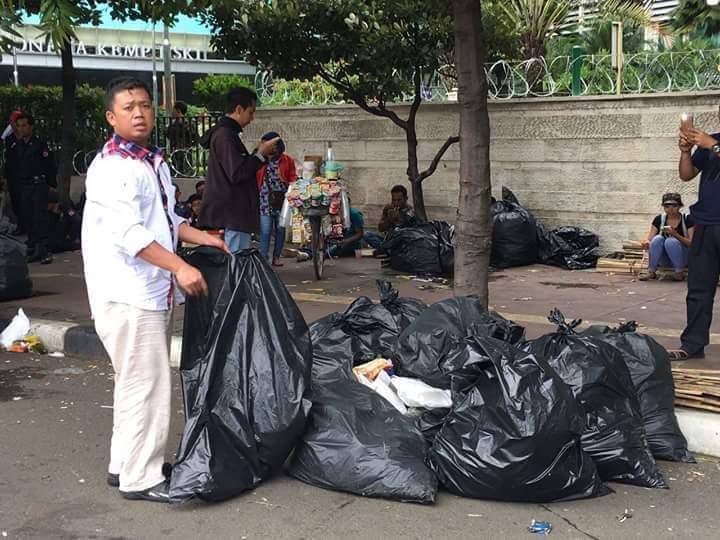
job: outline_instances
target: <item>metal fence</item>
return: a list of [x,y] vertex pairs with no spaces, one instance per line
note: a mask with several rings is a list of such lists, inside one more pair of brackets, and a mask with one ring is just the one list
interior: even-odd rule
[[[221,114],[217,113],[200,116],[188,117],[181,121],[172,117],[162,116],[156,117],[155,126],[152,137],[153,143],[164,151],[173,177],[200,178],[205,177],[207,169],[207,151],[200,146],[199,142],[204,133],[210,129],[218,120]],[[109,136],[110,132],[108,128],[102,126],[97,144],[90,148],[84,146],[73,154],[73,169],[76,175],[85,175],[90,164]]]
[[[539,58],[519,62],[503,61],[486,64],[485,69],[488,82],[488,95],[490,99],[502,99],[580,95],[584,96],[618,94],[617,79],[611,55],[561,56],[549,59]],[[647,52],[628,54],[624,56],[620,93],[629,95],[686,91],[720,90],[720,50],[695,50],[680,52]],[[286,106],[292,104],[320,106],[342,102],[338,95],[329,91],[325,85],[308,83],[303,85],[299,104],[297,92],[289,93],[286,86],[277,84],[269,71],[257,71],[255,85],[264,105]],[[422,99],[428,102],[442,102],[455,99],[456,80],[454,66],[447,65],[434,72],[422,74]],[[414,73],[404,74],[394,72],[397,77],[409,82],[413,80]],[[412,93],[401,95],[397,102],[409,102],[415,97]],[[573,94],[573,72],[576,76],[576,90]]]

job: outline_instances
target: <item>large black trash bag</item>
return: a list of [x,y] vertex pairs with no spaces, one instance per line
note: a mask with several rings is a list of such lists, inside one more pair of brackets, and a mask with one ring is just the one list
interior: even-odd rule
[[415,426],[412,419],[404,416],[377,393],[353,380],[341,376],[334,380],[326,372],[321,384],[313,382],[313,403],[304,437],[295,450],[288,472],[291,476],[314,486],[372,497],[427,504],[434,503],[437,491],[437,479],[426,464],[427,448],[422,435]]
[[586,412],[587,426],[582,438],[583,449],[592,456],[602,479],[655,488],[667,488],[648,446],[636,393],[627,367],[619,350],[601,340],[589,336],[576,334],[575,329],[581,321],[566,322],[559,310],[554,309],[548,319],[558,327],[557,331],[527,343],[525,349],[540,358],[546,360],[572,390],[580,406]]
[[400,272],[423,275],[451,275],[454,271],[454,227],[445,222],[430,221],[414,227],[402,228],[397,228],[388,233],[380,249],[389,254],[389,267]]
[[378,305],[366,297],[357,298],[344,312],[327,315],[309,326],[315,359],[314,365],[320,369],[338,364],[350,368],[354,365],[365,363],[379,357],[390,358],[398,337],[404,328],[411,324],[426,307],[421,301],[410,298],[400,298],[397,292],[390,283],[378,280],[377,284],[381,301]]
[[[184,379],[185,398],[194,397],[185,407],[190,411],[171,478],[170,496],[174,502],[196,496],[207,500],[218,501],[234,496],[254,487],[281,469],[303,432],[310,403],[308,399],[312,354],[309,331],[300,311],[276,274],[254,249],[226,258],[226,268],[222,284],[216,296],[212,317],[201,359],[187,362],[188,367],[200,364],[194,371],[198,378],[193,385]],[[200,309],[199,304],[190,304],[187,310]],[[199,264],[201,270],[214,265]]]
[[536,220],[530,213],[518,203],[517,199],[509,189],[503,187],[503,200],[494,202],[491,207],[492,223],[492,242],[491,265],[496,268],[506,268],[536,264],[538,257]]
[[545,264],[561,267],[572,270],[579,270],[595,267],[599,256],[599,240],[596,234],[582,228],[566,226],[555,229],[548,232],[542,226],[538,225],[537,229],[539,261]]
[[443,367],[452,375],[453,407],[434,439],[430,453],[430,464],[442,485],[457,495],[477,498],[538,503],[598,496],[610,492],[602,485],[593,461],[581,448],[580,437],[584,429],[584,422],[570,389],[545,362],[509,344],[490,338],[469,337],[463,340],[464,346],[447,359]]
[[32,282],[30,278],[28,265],[26,257],[26,248],[23,243],[7,235],[0,235],[0,301],[28,298],[32,295]]
[[416,426],[423,436],[428,446],[432,446],[436,435],[438,434],[451,410],[446,408],[442,408],[440,409],[430,409],[423,412],[418,416],[416,418]]
[[442,362],[458,345],[458,339],[470,335],[485,337],[493,337],[511,343],[517,343],[524,339],[524,328],[491,311],[486,311],[481,301],[476,296],[450,298],[432,305],[426,310],[400,335],[392,358],[395,369],[398,375],[419,379],[435,387],[446,389],[450,387],[450,376],[441,369]]
[[637,333],[637,323],[632,321],[613,329],[597,326],[588,328],[583,334],[592,335],[618,348],[623,354],[623,358],[630,372],[639,400],[645,430],[650,449],[656,459],[684,462],[695,462],[692,454],[688,449],[686,440],[679,426],[675,415],[673,381],[670,359],[666,349],[652,337]]

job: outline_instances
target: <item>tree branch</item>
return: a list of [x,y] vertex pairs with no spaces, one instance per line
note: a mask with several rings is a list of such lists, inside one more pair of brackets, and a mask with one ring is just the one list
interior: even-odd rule
[[428,168],[424,171],[420,173],[416,180],[413,182],[420,183],[424,180],[430,176],[435,172],[440,161],[450,146],[459,142],[460,138],[459,136],[452,136],[447,139],[443,145],[436,154]]

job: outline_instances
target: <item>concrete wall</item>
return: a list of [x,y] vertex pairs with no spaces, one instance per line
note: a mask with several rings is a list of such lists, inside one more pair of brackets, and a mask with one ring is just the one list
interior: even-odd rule
[[[490,103],[493,191],[497,194],[503,185],[512,189],[523,204],[530,208],[538,219],[550,227],[565,224],[583,226],[598,233],[605,249],[617,249],[624,240],[645,237],[651,219],[659,210],[660,196],[667,191],[681,191],[688,207],[696,198],[697,182],[683,183],[677,177],[677,131],[681,111],[695,111],[696,125],[717,132],[717,108],[720,92],[703,94],[681,94],[647,97],[613,98],[525,99]],[[353,106],[327,108],[261,109],[244,137],[248,146],[264,132],[272,129],[282,134],[292,155],[300,159],[306,154],[321,154],[326,141],[332,141],[336,156],[346,167],[345,177],[351,186],[353,203],[362,208],[371,224],[377,221],[382,207],[389,199],[389,188],[396,183],[405,183],[406,149],[403,132],[387,119],[375,117]],[[426,166],[446,138],[457,132],[460,107],[456,104],[429,104],[422,106],[418,119],[419,153],[422,166]],[[453,220],[458,197],[459,146],[449,150],[435,175],[425,181],[426,202],[431,217]],[[406,107],[397,107],[400,116],[407,114]]]

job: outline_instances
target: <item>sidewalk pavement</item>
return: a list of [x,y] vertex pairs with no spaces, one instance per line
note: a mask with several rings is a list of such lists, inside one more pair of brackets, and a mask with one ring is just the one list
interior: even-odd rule
[[[552,267],[538,265],[499,271],[491,274],[490,293],[491,307],[526,327],[531,338],[553,330],[546,318],[551,308],[558,307],[568,319],[581,317],[586,324],[601,323],[612,325],[631,320],[639,321],[642,332],[652,335],[667,347],[677,347],[685,321],[685,283],[669,282],[640,282],[626,275],[610,275],[588,271],[569,271]],[[309,322],[333,312],[344,310],[356,297],[365,295],[377,300],[376,279],[392,281],[403,296],[413,296],[430,304],[452,296],[452,289],[446,286],[412,280],[408,276],[381,269],[378,261],[372,258],[335,260],[327,263],[325,281],[314,281],[311,262],[298,263],[293,259],[283,259],[285,266],[277,270]],[[94,335],[83,276],[80,252],[59,254],[52,265],[42,266],[34,263],[30,266],[34,287],[34,296],[28,299],[0,303],[0,325],[9,321],[21,306],[33,321],[55,329],[57,334],[47,345],[72,354],[97,356],[98,347],[82,341],[92,341]],[[710,369],[720,365],[720,332],[713,332],[705,360],[688,362],[683,366]],[[182,307],[175,312],[173,334],[179,336],[182,332]],[[69,351],[59,338],[65,332],[69,332],[73,342]],[[715,310],[716,322],[720,308],[719,302]]]
[[[554,327],[546,318],[552,307],[558,307],[568,319],[582,318],[585,324],[602,324],[613,325],[632,320],[639,322],[641,332],[651,335],[668,348],[679,347],[679,337],[684,327],[686,284],[666,281],[640,282],[627,275],[611,275],[589,271],[569,271],[553,267],[538,265],[498,271],[490,275],[490,307],[525,327],[530,339],[552,331]],[[107,357],[91,322],[79,251],[57,255],[50,266],[30,265],[35,293],[30,299],[0,303],[0,328],[4,327],[21,306],[31,319],[33,333],[39,336],[49,350],[92,361]],[[409,276],[381,269],[379,261],[371,258],[353,259],[327,261],[324,281],[315,281],[311,262],[298,263],[293,259],[283,259],[284,266],[277,270],[309,323],[336,311],[342,311],[357,297],[365,295],[377,300],[376,280],[390,280],[404,297],[412,296],[430,304],[452,296],[452,290],[449,286],[418,281]],[[678,418],[692,450],[720,457],[720,415],[678,408]],[[706,359],[682,362],[683,367],[695,369],[720,369],[720,332],[711,333],[711,344],[706,350]],[[175,311],[170,362],[178,368],[180,361],[183,309]],[[714,321],[719,321],[720,305],[716,304]]]

